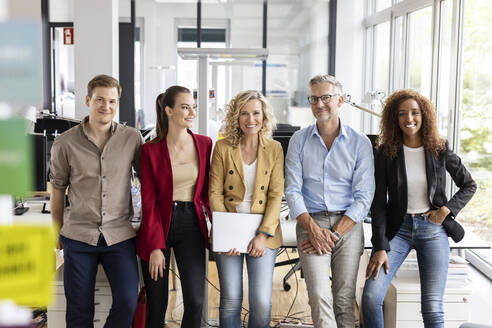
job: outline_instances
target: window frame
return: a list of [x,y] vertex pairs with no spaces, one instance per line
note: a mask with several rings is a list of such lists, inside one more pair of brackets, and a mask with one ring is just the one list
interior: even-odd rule
[[[450,111],[447,132],[446,136],[452,149],[460,149],[460,122],[461,124],[463,74],[462,69],[463,47],[464,11],[465,0],[404,0],[400,2],[392,1],[392,6],[374,13],[374,0],[366,0],[365,4],[366,10],[366,16],[363,23],[366,32],[364,36],[364,44],[366,60],[364,64],[364,93],[373,90],[375,78],[374,66],[376,61],[374,57],[375,51],[375,27],[382,23],[390,21],[389,82],[390,93],[399,88],[408,88],[409,50],[409,35],[408,26],[409,14],[432,5],[432,51],[430,100],[437,105],[440,95],[440,82],[441,72],[440,67],[443,57],[444,22],[446,18],[442,9],[444,5],[449,5],[452,11],[450,55],[450,78],[448,100],[448,108],[436,108],[438,117],[442,110]],[[396,57],[397,51],[395,42],[396,22],[397,17],[403,17],[402,32],[403,38],[404,60],[403,77],[404,85],[400,86],[394,72],[400,72],[396,67]],[[463,254],[468,261],[478,270],[492,280],[492,264],[485,261],[476,253],[472,250],[466,250]],[[362,114],[361,125],[366,132],[372,132],[375,118]],[[447,179],[446,191],[449,198],[456,190],[456,186],[452,183],[451,179]]]

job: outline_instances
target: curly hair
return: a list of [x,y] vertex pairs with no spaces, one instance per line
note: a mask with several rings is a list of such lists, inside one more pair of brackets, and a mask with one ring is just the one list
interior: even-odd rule
[[422,125],[420,131],[424,148],[426,150],[432,152],[435,157],[439,152],[445,149],[445,140],[439,136],[436,121],[436,112],[434,107],[430,100],[413,90],[407,89],[403,89],[395,92],[388,97],[382,111],[382,117],[380,123],[380,133],[376,142],[376,148],[381,151],[389,158],[394,159],[401,148],[403,143],[403,135],[398,123],[398,111],[401,103],[409,99],[415,100],[422,112]]
[[224,121],[225,125],[224,132],[224,137],[228,139],[234,145],[238,145],[243,135],[244,134],[239,125],[239,118],[241,110],[246,104],[248,101],[256,99],[259,100],[262,105],[263,115],[263,122],[262,127],[259,133],[262,136],[270,137],[276,125],[276,121],[273,112],[272,108],[264,96],[259,92],[252,90],[248,90],[239,93],[233,98],[230,101],[226,106],[227,113]]

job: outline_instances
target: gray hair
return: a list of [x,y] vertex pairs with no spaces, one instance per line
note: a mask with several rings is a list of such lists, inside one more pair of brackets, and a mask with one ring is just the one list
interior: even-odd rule
[[309,82],[309,87],[310,87],[316,84],[323,83],[329,83],[333,85],[337,94],[342,95],[343,95],[343,87],[341,83],[334,77],[330,75],[326,74],[321,74],[314,76]]

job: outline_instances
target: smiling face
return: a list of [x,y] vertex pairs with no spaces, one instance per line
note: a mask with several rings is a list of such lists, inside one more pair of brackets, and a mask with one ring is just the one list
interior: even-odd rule
[[242,131],[245,135],[254,135],[258,134],[262,127],[264,118],[262,104],[258,99],[252,99],[247,102],[240,111],[239,116],[239,126]]
[[92,120],[97,123],[103,125],[110,123],[113,119],[116,114],[119,102],[118,90],[113,87],[97,87],[92,91],[92,97],[86,96],[86,105],[89,109],[89,114]]
[[172,108],[167,105],[165,109],[169,119],[169,123],[181,128],[191,128],[194,120],[196,116],[196,106],[193,97],[191,93],[180,93],[176,95],[174,107]]
[[315,104],[311,104],[312,113],[318,121],[327,121],[333,119],[338,120],[339,111],[343,103],[343,97],[336,95],[337,93],[333,84],[326,82],[322,83],[317,83],[310,86],[310,96],[314,96],[319,97],[327,95],[333,95],[326,104],[320,98]]
[[399,105],[398,110],[398,124],[403,135],[404,144],[405,141],[416,140],[420,140],[421,135],[420,130],[422,126],[422,112],[418,104],[415,100],[410,98],[404,101]]

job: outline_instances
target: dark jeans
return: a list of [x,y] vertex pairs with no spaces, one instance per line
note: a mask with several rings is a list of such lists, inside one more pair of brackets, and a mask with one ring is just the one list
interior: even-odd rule
[[170,248],[173,248],[179,272],[183,296],[184,310],[181,327],[200,328],[204,295],[205,259],[205,244],[198,223],[198,219],[193,202],[178,202],[174,201],[170,229],[168,234],[164,253],[166,261],[166,266],[163,279],[159,277],[157,281],[151,279],[149,272],[149,263],[141,260],[142,271],[147,293],[147,305],[146,328],[159,328],[164,327],[168,298],[168,288]]
[[101,233],[97,247],[85,243],[60,236],[64,252],[64,287],[67,304],[66,313],[66,328],[84,328],[93,327],[94,307],[94,291],[97,266],[101,262],[111,287],[113,303],[104,327],[109,328],[131,327],[138,296],[138,270],[136,258],[135,240],[131,239],[109,246],[105,242],[104,238]]

